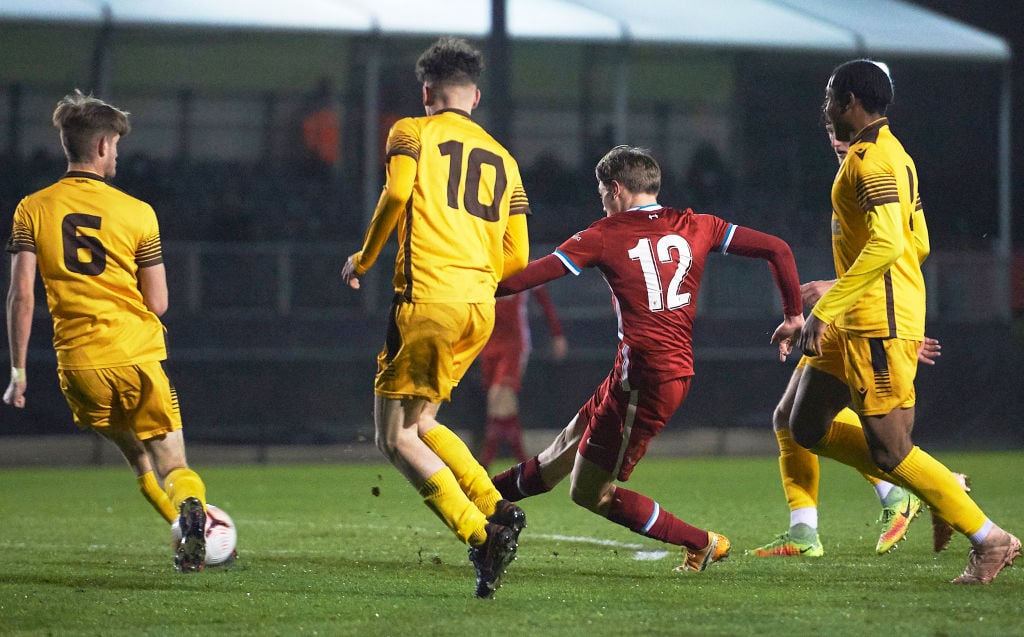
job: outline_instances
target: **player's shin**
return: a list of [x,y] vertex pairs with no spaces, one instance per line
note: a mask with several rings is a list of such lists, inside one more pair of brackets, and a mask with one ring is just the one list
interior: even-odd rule
[[915,446],[902,462],[891,473],[914,491],[941,519],[946,521],[956,530],[969,536],[977,532],[986,522],[986,516],[974,501],[970,498],[957,478],[941,463],[920,448]]
[[137,481],[141,493],[159,514],[169,523],[173,523],[178,517],[178,513],[167,494],[161,487],[156,479],[154,472],[150,471],[140,476],[137,476]]
[[495,512],[497,504],[501,497],[485,470],[462,440],[444,425],[437,425],[421,436],[424,443],[450,468],[462,491],[485,516],[490,516]]
[[429,478],[419,490],[424,502],[446,525],[457,536],[464,542],[474,546],[482,544],[486,539],[486,517],[469,499],[459,486],[450,468],[445,467]]

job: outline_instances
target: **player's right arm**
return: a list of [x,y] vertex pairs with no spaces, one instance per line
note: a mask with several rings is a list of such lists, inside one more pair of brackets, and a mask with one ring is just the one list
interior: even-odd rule
[[34,284],[37,265],[36,253],[26,250],[14,253],[12,257],[11,281],[7,299],[7,325],[12,376],[3,398],[5,403],[22,409],[25,405],[25,392],[27,388],[27,380],[25,373],[28,346],[32,324],[32,317],[34,310]]
[[526,268],[511,277],[500,282],[495,295],[500,297],[518,293],[545,283],[565,275],[570,271],[561,260],[552,253],[528,264]]
[[[417,159],[411,155],[404,152],[390,153],[386,168],[387,173],[385,184],[366,233],[362,249],[349,257],[342,270],[342,280],[354,289],[359,289],[359,278],[372,266],[391,233],[394,229],[412,194],[417,172]],[[395,137],[403,120],[392,129],[391,138]],[[393,140],[389,137],[389,148]]]

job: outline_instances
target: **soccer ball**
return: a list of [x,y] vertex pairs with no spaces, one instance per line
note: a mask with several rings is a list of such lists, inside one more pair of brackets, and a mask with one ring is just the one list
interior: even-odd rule
[[[206,523],[205,527],[206,547],[205,566],[214,566],[231,564],[237,556],[236,546],[237,534],[232,518],[223,510],[211,504],[206,505]],[[177,519],[171,524],[171,550],[176,551],[183,536]]]

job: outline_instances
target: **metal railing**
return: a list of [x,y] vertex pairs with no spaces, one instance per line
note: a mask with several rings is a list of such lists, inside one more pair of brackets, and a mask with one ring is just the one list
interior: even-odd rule
[[[364,279],[360,292],[349,291],[340,281],[340,270],[347,256],[359,248],[356,243],[226,242],[167,242],[164,247],[173,304],[182,312],[197,317],[354,317],[383,310],[391,298],[390,283],[394,253],[387,248]],[[1005,314],[998,288],[1000,263],[992,252],[938,252],[925,261],[929,319],[958,323],[985,323]],[[777,311],[780,303],[767,269],[740,257],[713,257],[705,274],[698,306],[701,314],[733,319],[752,318]],[[588,272],[578,280],[553,282],[549,287],[562,313],[572,319],[607,315],[610,295],[602,277]],[[833,277],[831,256],[819,250],[794,248],[803,281]],[[533,258],[549,253],[553,246],[533,245]]]

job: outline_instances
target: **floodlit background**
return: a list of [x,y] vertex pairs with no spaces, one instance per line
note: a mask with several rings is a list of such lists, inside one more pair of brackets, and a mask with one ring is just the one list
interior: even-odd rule
[[[161,220],[171,290],[169,371],[181,398],[189,442],[252,446],[350,444],[372,438],[372,377],[389,295],[392,251],[384,254],[359,294],[342,287],[338,275],[346,256],[357,249],[382,182],[382,142],[395,118],[422,113],[412,64],[438,34],[463,34],[487,52],[481,107],[474,113],[520,160],[532,206],[532,254],[537,258],[601,214],[591,169],[611,144],[627,143],[652,147],[666,173],[661,203],[708,212],[783,236],[794,247],[803,280],[833,276],[828,238],[829,188],[836,166],[819,118],[824,85],[835,64],[864,55],[889,63],[897,90],[891,125],[917,162],[934,252],[925,265],[929,286],[929,333],[944,344],[940,364],[920,370],[917,438],[935,447],[1024,447],[1022,372],[1024,365],[1024,224],[1019,220],[1024,182],[1014,160],[1022,156],[1024,7],[999,1],[793,0],[644,1],[580,0],[458,0],[432,4],[400,0],[193,1],[189,0],[1,0],[0,13],[0,237],[6,238],[18,199],[58,178],[66,165],[49,118],[58,98],[79,87],[132,112],[134,130],[122,143],[116,185],[154,205]],[[697,336],[697,381],[673,429],[702,434],[679,451],[727,453],[743,432],[774,453],[769,416],[793,366],[775,363],[767,335],[781,317],[776,293],[761,263],[713,257],[702,291]],[[542,433],[563,426],[612,364],[615,330],[606,287],[596,272],[551,284],[571,345],[569,361],[557,365],[548,358],[540,324],[523,394],[523,424]],[[0,441],[6,461],[26,460],[25,437],[75,433],[57,385],[46,306],[39,302],[29,363],[29,406],[23,412],[0,406]],[[483,396],[474,370],[442,413],[452,426],[471,431],[483,423]],[[303,123],[318,114],[338,136],[320,137],[320,155],[307,151]]]

